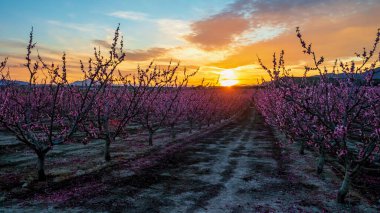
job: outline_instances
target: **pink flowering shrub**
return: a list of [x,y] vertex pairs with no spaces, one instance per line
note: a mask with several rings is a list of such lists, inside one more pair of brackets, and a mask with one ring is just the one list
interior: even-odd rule
[[112,74],[124,58],[123,47],[122,42],[120,42],[120,49],[117,48],[119,37],[119,26],[115,32],[114,42],[111,46],[110,54],[108,58],[102,56],[100,52],[95,49],[94,55],[95,59],[90,59],[88,69],[85,71],[82,61],[81,65],[86,84],[81,86],[74,86],[68,83],[67,79],[66,60],[66,56],[64,52],[61,65],[51,64],[47,64],[39,54],[33,56],[36,45],[33,40],[33,28],[30,34],[29,44],[28,42],[25,67],[29,72],[29,81],[24,85],[19,85],[11,79],[9,73],[4,71],[5,62],[1,64],[0,69],[1,79],[0,102],[0,124],[15,135],[19,140],[36,153],[38,160],[37,164],[38,170],[38,180],[45,180],[46,178],[44,167],[46,153],[50,151],[54,146],[70,140],[77,131],[79,124],[83,122],[92,108],[95,100],[98,95],[104,88],[107,84]]
[[[350,180],[358,174],[362,166],[374,160],[379,153],[380,137],[379,138],[380,88],[373,79],[376,67],[380,59],[380,55],[377,51],[380,34],[378,30],[373,47],[368,52],[365,48],[362,53],[355,55],[361,59],[360,63],[353,61],[346,63],[336,60],[329,71],[328,65],[324,65],[325,57],[317,57],[311,45],[305,42],[297,27],[297,35],[305,54],[311,56],[313,62],[313,66],[305,66],[305,72],[303,78],[294,78],[284,66],[284,52],[281,52],[279,59],[274,54],[273,61],[274,65],[272,70],[268,68],[259,60],[262,66],[268,73],[272,81],[266,83],[265,87],[256,93],[255,98],[257,108],[265,118],[267,123],[281,130],[292,141],[297,141],[301,143],[301,154],[305,145],[315,149],[319,152],[318,173],[322,172],[326,154],[336,157],[343,165],[345,169],[344,179],[337,195],[338,202],[343,202],[345,197],[349,190]],[[319,76],[312,78],[305,77],[310,70],[315,70],[319,72]],[[335,78],[339,72],[343,78]]]

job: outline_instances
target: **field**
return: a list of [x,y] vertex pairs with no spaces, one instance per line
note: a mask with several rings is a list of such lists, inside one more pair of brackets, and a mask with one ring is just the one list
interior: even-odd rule
[[[7,167],[19,170],[12,181],[9,177],[9,182],[2,186],[2,191],[6,188],[3,198],[3,211],[68,211],[78,212],[101,211],[156,212],[185,212],[200,211],[215,212],[226,211],[230,212],[317,211],[327,211],[332,212],[341,211],[374,212],[380,210],[357,190],[352,190],[348,196],[346,205],[337,204],[334,199],[336,192],[340,182],[339,178],[328,165],[322,178],[314,172],[315,162],[312,152],[307,151],[307,157],[299,159],[296,146],[280,147],[277,142],[282,136],[263,123],[262,118],[251,108],[243,116],[220,125],[210,132],[198,132],[193,139],[179,139],[174,143],[160,143],[149,149],[142,147],[133,149],[125,144],[117,144],[114,149],[120,151],[120,156],[116,151],[113,163],[103,163],[98,157],[101,153],[96,142],[90,149],[84,145],[79,149],[73,145],[63,145],[47,156],[50,162],[47,166],[53,175],[47,182],[33,182],[25,186],[19,180],[33,164],[22,149],[6,159],[23,159]],[[68,179],[62,177],[73,173],[61,169],[78,171]],[[125,156],[122,147],[127,148],[130,156]],[[14,150],[17,146],[2,146]],[[84,170],[79,167],[92,169]]]

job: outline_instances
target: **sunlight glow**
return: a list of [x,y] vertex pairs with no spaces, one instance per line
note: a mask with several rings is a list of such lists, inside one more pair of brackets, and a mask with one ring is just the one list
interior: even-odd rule
[[236,75],[234,71],[232,70],[224,70],[220,72],[220,85],[223,86],[231,86],[235,85],[239,82],[236,78]]
[[239,82],[236,80],[222,80],[221,82],[220,80],[220,85],[223,86],[233,86],[237,84]]

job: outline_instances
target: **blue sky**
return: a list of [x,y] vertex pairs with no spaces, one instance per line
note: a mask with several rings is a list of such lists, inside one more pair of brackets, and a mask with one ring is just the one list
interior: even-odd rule
[[133,47],[139,47],[144,48],[155,38],[156,30],[152,23],[120,18],[109,15],[119,11],[124,11],[145,14],[147,19],[168,19],[188,21],[194,21],[218,12],[224,8],[226,4],[232,2],[227,0],[210,0],[206,1],[202,0],[179,0],[175,1],[171,0],[143,0],[139,1],[127,0],[108,1],[92,0],[67,0],[63,1],[39,0],[34,1],[30,0],[4,0],[0,9],[0,22],[1,24],[0,39],[26,39],[32,25],[35,30],[36,39],[45,44],[49,45],[54,44],[55,46],[69,40],[73,37],[87,39],[89,41],[92,39],[105,39],[109,30],[114,29],[117,23],[121,23],[122,31],[128,37],[133,40],[139,38],[136,44],[129,44]]
[[364,47],[369,47],[380,25],[378,15],[380,8],[380,0],[141,0],[137,1],[127,0],[16,0],[2,0],[0,10],[0,59],[9,56],[9,64],[13,70],[12,75],[21,80],[25,77],[25,71],[22,67],[28,35],[32,26],[39,51],[45,59],[58,62],[63,51],[67,53],[72,80],[79,78],[78,63],[79,59],[85,60],[90,57],[94,46],[105,50],[111,41],[116,26],[120,22],[127,50],[126,62],[123,62],[122,67],[126,72],[133,72],[137,65],[146,65],[153,59],[159,64],[166,64],[172,59],[190,68],[200,67],[199,77],[214,80],[225,70],[232,70],[240,83],[247,84],[261,78],[263,74],[258,65],[256,55],[260,56],[266,62],[270,63],[273,52],[285,49],[287,64],[294,69],[302,68],[308,61],[302,53],[295,35],[295,27],[299,26],[307,37],[330,62],[337,58],[345,59],[350,58]]

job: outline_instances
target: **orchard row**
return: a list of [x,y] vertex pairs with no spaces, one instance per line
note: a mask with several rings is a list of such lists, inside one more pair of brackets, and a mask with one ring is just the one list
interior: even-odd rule
[[87,64],[80,62],[83,75],[83,81],[75,84],[68,83],[67,78],[66,57],[63,53],[61,65],[47,64],[40,55],[33,56],[35,46],[32,30],[27,51],[25,67],[29,72],[29,82],[20,85],[17,81],[13,81],[6,69],[7,58],[1,64],[0,68],[2,77],[0,88],[0,125],[16,136],[18,140],[34,151],[38,158],[38,174],[39,180],[46,180],[44,167],[46,154],[55,146],[64,143],[85,143],[91,146],[91,139],[101,139],[105,142],[104,151],[104,157],[107,162],[111,159],[110,146],[116,140],[125,138],[131,131],[130,125],[137,125],[150,134],[146,141],[153,146],[153,136],[160,128],[170,129],[172,137],[175,138],[178,126],[187,125],[190,132],[196,127],[207,126],[229,118],[243,111],[246,107],[251,94],[244,90],[226,90],[208,85],[203,85],[196,87],[189,87],[188,82],[197,72],[188,73],[185,68],[182,72],[179,65],[155,66],[152,62],[145,70],[139,67],[134,75],[123,75],[118,68],[124,59],[123,41],[119,37],[119,28],[117,28],[110,51],[105,55],[96,48],[94,52],[94,57],[89,59]]
[[[265,118],[267,123],[282,131],[291,142],[300,142],[300,154],[304,154],[304,149],[308,147],[316,150],[319,155],[317,170],[318,174],[322,173],[325,162],[326,155],[333,157],[344,166],[344,177],[337,196],[337,202],[343,202],[349,190],[351,180],[359,176],[363,166],[368,166],[379,162],[380,146],[380,87],[374,79],[380,56],[376,50],[379,42],[380,32],[378,31],[373,47],[369,51],[365,50],[360,54],[355,55],[361,59],[360,63],[354,61],[347,63],[335,61],[334,66],[325,65],[323,57],[317,57],[312,47],[305,42],[298,28],[297,35],[305,54],[311,56],[314,65],[305,67],[305,75],[301,78],[294,78],[284,66],[284,52],[282,52],[278,60],[274,54],[274,69],[269,69],[263,63],[262,66],[271,76],[272,81],[267,83],[265,87],[257,92],[255,96],[256,106]],[[319,76],[312,78],[305,77],[309,71],[319,71]],[[335,76],[344,76],[339,79]]]

